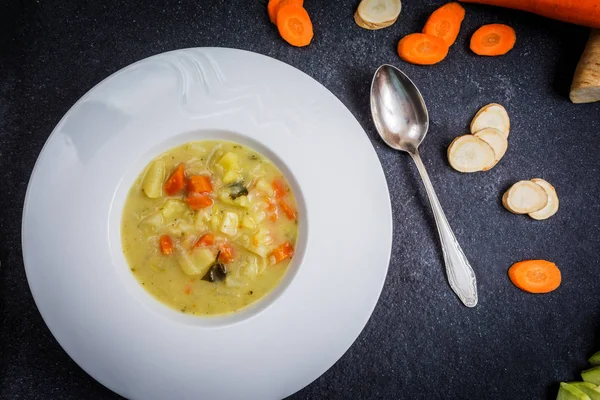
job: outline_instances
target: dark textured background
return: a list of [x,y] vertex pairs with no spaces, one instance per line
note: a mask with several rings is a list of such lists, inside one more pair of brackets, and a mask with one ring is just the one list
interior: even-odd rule
[[[405,0],[400,20],[390,28],[374,32],[359,29],[351,18],[358,1],[304,1],[314,23],[315,37],[309,48],[297,49],[284,43],[268,20],[263,0],[207,1],[106,0],[96,1],[9,0],[0,5],[0,174],[2,181],[0,200],[0,399],[108,399],[117,397],[88,376],[59,347],[37,311],[26,282],[20,247],[20,221],[27,182],[38,154],[53,128],[76,100],[103,78],[135,61],[165,51],[186,47],[221,46],[250,50],[282,60],[306,72],[333,92],[356,116],[376,148],[388,178],[394,214],[394,246],[388,278],[374,315],[354,345],[326,374],[291,398],[296,399],[440,399],[542,399],[555,397],[558,380],[575,380],[588,355],[600,348],[600,257],[598,242],[600,234],[600,104],[572,105],[566,97],[572,74],[587,37],[587,30],[523,13],[469,4],[459,39],[441,65],[422,67],[404,64],[394,52],[399,37],[421,29],[427,17],[443,0]],[[381,63],[391,63],[403,69],[419,86],[429,107],[432,128],[421,152],[447,215],[479,278],[480,303],[474,310],[463,307],[447,286],[433,219],[415,169],[408,156],[391,151],[380,142],[370,121],[368,95],[371,75]],[[509,151],[499,165],[487,173],[460,175],[448,167],[444,151],[454,137],[467,131],[468,123],[480,106],[490,102],[504,103],[512,119]],[[513,181],[542,176],[556,186],[562,203],[558,215],[542,223],[506,212],[499,201],[503,192]],[[514,261],[530,258],[550,258],[562,268],[563,284],[556,292],[546,295],[528,295],[512,286],[505,273]],[[468,51],[468,38],[479,25],[497,22],[510,23],[517,32],[517,47],[505,57],[481,58]]]

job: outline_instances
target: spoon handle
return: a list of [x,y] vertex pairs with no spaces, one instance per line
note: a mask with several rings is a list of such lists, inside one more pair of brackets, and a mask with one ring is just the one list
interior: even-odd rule
[[443,211],[421,158],[417,150],[410,153],[417,167],[423,181],[434,215],[442,247],[446,268],[447,278],[452,289],[463,303],[468,307],[474,307],[478,301],[476,281],[475,274],[466,257],[455,237]]

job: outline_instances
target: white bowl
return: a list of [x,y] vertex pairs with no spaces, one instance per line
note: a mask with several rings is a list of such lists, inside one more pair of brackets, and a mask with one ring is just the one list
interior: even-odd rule
[[[312,382],[338,360],[358,336],[373,311],[385,279],[391,250],[392,222],[388,190],[378,158],[360,125],[342,103],[313,79],[290,66],[267,57],[243,51],[218,48],[179,50],[145,59],[110,76],[83,96],[60,121],[42,150],[29,183],[23,215],[23,255],[30,288],[44,320],[65,351],[93,378],[124,397],[138,399],[273,399],[286,397]],[[121,214],[126,194],[140,171],[156,155],[175,145],[207,138],[233,140],[252,147],[273,160],[290,181],[298,201],[301,218],[298,253],[279,287],[259,302],[239,312],[223,317],[203,318],[182,314],[156,301],[133,277],[122,254],[120,234]]]

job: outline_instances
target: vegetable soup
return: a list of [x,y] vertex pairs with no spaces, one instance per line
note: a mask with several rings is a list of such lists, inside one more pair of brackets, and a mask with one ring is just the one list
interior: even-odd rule
[[276,287],[286,272],[293,256],[298,234],[298,218],[295,198],[285,177],[271,161],[247,147],[229,141],[198,141],[173,148],[154,159],[136,180],[126,199],[122,220],[122,247],[130,268],[139,283],[158,300],[184,313],[203,316],[231,313],[259,300]]

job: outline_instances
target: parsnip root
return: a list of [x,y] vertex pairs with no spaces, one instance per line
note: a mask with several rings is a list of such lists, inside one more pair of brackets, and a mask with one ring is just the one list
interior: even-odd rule
[[451,166],[457,171],[466,173],[490,170],[495,164],[495,154],[493,148],[485,141],[473,135],[465,135],[456,138],[450,145],[448,149],[448,160]]
[[474,117],[471,123],[470,129],[473,134],[486,128],[494,128],[501,132],[507,140],[510,132],[510,120],[507,111],[501,104],[491,103],[481,108]]
[[495,159],[494,166],[500,161],[506,152],[508,145],[508,141],[501,132],[494,128],[486,128],[475,133],[474,136],[479,138],[483,140],[491,146],[493,150],[495,155]]
[[592,31],[583,54],[582,55],[575,72],[570,92],[570,98],[573,103],[587,103],[600,101],[600,28]]
[[551,184],[544,180],[539,178],[535,178],[530,180],[543,188],[548,196],[548,201],[545,207],[538,211],[527,214],[532,218],[538,220],[543,220],[549,218],[555,214],[558,210],[559,206],[559,200],[555,188]]
[[542,210],[548,203],[548,196],[545,190],[539,185],[531,181],[519,181],[512,186],[503,196],[502,201],[505,208],[509,211],[515,214],[527,214],[536,212]]
[[362,28],[373,30],[381,29],[392,25],[397,19],[401,10],[401,0],[362,0],[357,9],[354,16],[355,22]]

